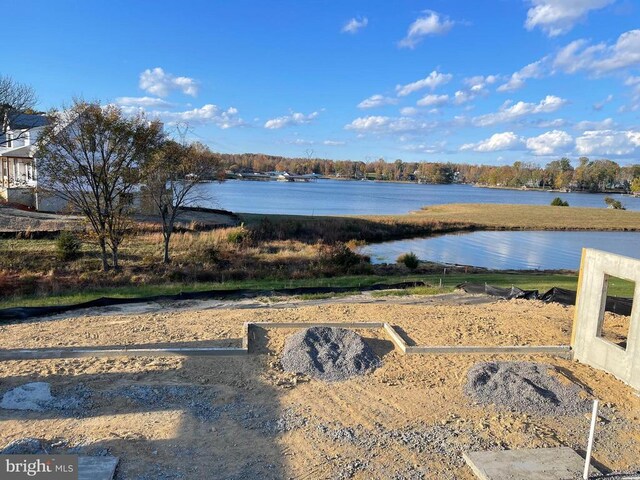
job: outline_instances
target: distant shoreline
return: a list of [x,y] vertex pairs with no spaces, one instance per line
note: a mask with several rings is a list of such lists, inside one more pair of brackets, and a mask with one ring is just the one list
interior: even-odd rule
[[[338,177],[321,176],[317,176],[313,180],[333,180],[341,182],[357,182],[378,183],[401,184],[430,185],[434,186],[463,185],[475,188],[481,188],[501,190],[526,191],[556,193],[560,194],[567,193],[600,194],[608,194],[621,195],[633,197],[640,196],[629,192],[618,190],[591,191],[587,190],[572,190],[550,189],[538,187],[523,187],[497,186],[474,183],[428,183],[405,180],[389,180],[369,179],[365,178],[361,179]],[[279,181],[276,179],[266,179],[258,180],[250,178],[231,178],[227,180],[234,180],[246,182],[251,181]],[[299,183],[297,182],[289,182],[292,183]]]

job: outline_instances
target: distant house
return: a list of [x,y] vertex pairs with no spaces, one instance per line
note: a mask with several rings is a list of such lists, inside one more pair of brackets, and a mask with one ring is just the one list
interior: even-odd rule
[[47,118],[43,115],[15,114],[9,116],[6,120],[6,129],[4,134],[0,134],[0,198],[12,203],[38,208],[36,191],[37,183],[35,151],[35,145],[40,134],[47,123]]

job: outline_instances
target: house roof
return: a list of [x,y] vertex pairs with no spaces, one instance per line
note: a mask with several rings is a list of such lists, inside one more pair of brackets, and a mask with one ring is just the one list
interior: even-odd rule
[[48,124],[48,119],[45,115],[39,114],[33,114],[17,113],[9,116],[9,124],[11,129],[26,129],[40,127],[44,126]]
[[5,157],[33,158],[35,151],[35,147],[32,145],[27,145],[19,147],[11,148],[4,148],[0,149],[0,156]]

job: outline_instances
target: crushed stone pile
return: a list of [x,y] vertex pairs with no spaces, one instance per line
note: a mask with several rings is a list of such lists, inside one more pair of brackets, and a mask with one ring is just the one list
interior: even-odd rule
[[543,415],[578,415],[590,411],[591,402],[585,395],[581,395],[582,389],[574,383],[562,382],[550,373],[552,366],[530,362],[485,362],[474,365],[468,372],[465,392],[478,403],[487,405],[493,404],[517,411]]
[[361,337],[353,331],[341,328],[331,327],[312,327],[296,333],[286,340],[281,362],[283,369],[289,372],[306,374],[314,378],[326,381],[338,381],[343,380],[372,371],[381,366],[382,362]]

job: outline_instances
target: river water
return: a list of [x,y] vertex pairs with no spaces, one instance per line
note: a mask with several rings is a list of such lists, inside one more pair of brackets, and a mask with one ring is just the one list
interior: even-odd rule
[[492,269],[545,270],[560,269],[577,270],[580,264],[582,247],[594,248],[635,258],[640,258],[640,232],[578,232],[556,231],[480,231],[470,233],[404,240],[368,245],[362,248],[361,252],[371,256],[372,263],[394,263],[401,254],[412,251],[422,260],[447,264],[470,265]]
[[[450,203],[496,203],[542,205],[549,205],[553,198],[559,196],[574,206],[605,208],[604,194],[567,193],[481,188],[465,185],[429,185],[364,181],[321,180],[305,183],[291,182],[230,180],[222,183],[203,183],[198,186],[198,194],[207,200],[201,202],[204,207],[221,208],[237,212],[314,215],[400,214],[419,209],[423,206]],[[621,201],[630,210],[640,210],[640,197],[615,194],[610,196]]]
[[[465,203],[549,205],[552,199],[558,196],[569,202],[570,206],[605,208],[605,194],[565,193],[482,188],[465,185],[427,185],[361,181],[320,180],[308,183],[239,181],[232,180],[221,183],[206,183],[198,185],[198,195],[208,200],[201,206],[227,209],[235,212],[310,215],[402,214],[419,209],[423,206],[450,203]],[[389,242],[365,247],[364,251],[372,256],[374,262],[392,263],[402,253],[413,251],[420,259],[444,263],[471,265],[495,269],[578,269],[582,247],[591,247],[638,258],[640,254],[640,233],[616,232],[527,232],[482,232]],[[628,210],[640,210],[640,198],[622,195],[609,195],[623,203]]]

